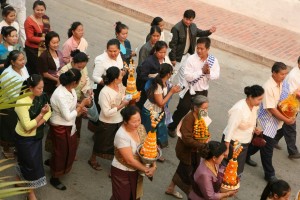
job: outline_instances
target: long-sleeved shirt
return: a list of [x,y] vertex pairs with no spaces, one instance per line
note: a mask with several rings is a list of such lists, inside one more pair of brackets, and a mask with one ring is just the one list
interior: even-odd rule
[[117,68],[122,69],[123,67],[123,61],[120,54],[118,55],[116,60],[111,59],[108,55],[107,52],[104,52],[104,53],[100,55],[95,58],[95,65],[92,76],[93,80],[98,84],[102,81],[102,75],[106,74],[106,70],[111,67],[114,66],[119,67]]
[[[25,137],[35,136],[36,134],[36,129],[32,129],[37,126],[37,122],[35,119],[31,119],[30,117],[29,110],[31,106],[29,105],[27,106],[23,106],[15,107],[15,112],[17,113],[18,117],[18,122],[15,129],[18,134]],[[19,104],[31,104],[33,103],[33,99],[32,99],[28,96],[17,101],[16,103]],[[51,108],[43,117],[43,118],[47,122],[51,115]]]
[[71,93],[64,87],[65,86],[59,85],[56,89],[52,95],[50,100],[52,109],[52,115],[50,119],[50,123],[57,125],[69,126],[73,126],[75,124],[75,120],[77,116],[76,106],[77,104],[77,97],[76,93],[74,89],[73,88]]
[[238,101],[228,112],[229,117],[227,125],[224,131],[225,139],[223,139],[227,142],[229,142],[232,140],[237,140],[241,143],[249,143],[251,140],[253,135],[253,131],[255,127],[256,123],[257,116],[258,106],[254,106],[251,111],[246,101],[246,99],[241,99],[243,100]]
[[141,48],[139,52],[138,66],[140,66],[150,54],[151,51],[153,47],[150,42],[151,41],[149,41],[145,43]]
[[105,86],[101,91],[99,95],[99,102],[98,102],[101,108],[101,111],[99,116],[99,120],[103,122],[108,123],[114,124],[115,123],[119,123],[123,121],[123,119],[120,113],[122,109],[118,110],[117,111],[117,106],[121,105],[122,100],[125,95],[125,90],[126,88],[121,84],[119,84],[119,93],[108,86]]
[[287,82],[289,83],[289,87],[290,93],[292,93],[296,91],[296,90],[300,88],[300,68],[297,66],[293,68],[289,73],[286,78]]
[[195,200],[220,200],[221,198],[221,193],[219,192],[220,188],[220,182],[216,176],[213,173],[206,165],[204,160],[202,160],[195,173],[194,174],[194,179],[195,183],[197,186],[197,190],[201,195],[202,196],[196,195],[195,191],[191,191],[189,195],[189,198]]
[[185,88],[184,90],[179,93],[180,97],[183,98],[183,97],[187,91],[188,90],[190,90],[191,95],[194,91],[199,91],[208,90],[209,86],[209,81],[212,80],[218,79],[220,75],[220,67],[217,58],[213,57],[212,55],[208,55],[208,58],[212,58],[213,62],[212,61],[210,65],[209,63],[210,69],[210,74],[204,74],[202,73],[202,69],[205,63],[208,62],[208,59],[204,60],[201,60],[197,53],[193,54],[194,55],[189,56],[187,60],[185,65],[183,65],[179,71],[179,82],[186,87]]
[[[91,90],[92,88],[91,82],[88,76],[88,74],[87,67],[85,67],[80,71],[81,73],[81,78],[79,82],[79,83],[75,89],[77,96],[78,101],[80,101],[83,97],[84,96],[81,94],[86,94],[88,90]],[[60,74],[64,73],[70,69],[72,68],[72,67],[71,63],[69,63],[63,67],[62,68],[59,73]]]

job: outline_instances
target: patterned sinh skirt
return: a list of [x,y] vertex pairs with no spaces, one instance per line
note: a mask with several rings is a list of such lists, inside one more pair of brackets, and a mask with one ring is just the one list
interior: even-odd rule
[[113,124],[109,123],[105,123],[100,121],[100,122],[97,128],[96,129],[94,136],[94,141],[93,154],[105,159],[112,160],[114,156],[114,141],[115,135],[117,131],[120,127],[122,123],[117,123]]
[[46,178],[44,170],[42,154],[42,139],[37,139],[34,137],[24,137],[17,135],[16,138],[16,146],[17,150],[18,164],[16,167],[17,175],[21,178],[19,179],[28,181],[28,186],[34,188],[38,188],[43,186],[46,185]]
[[72,127],[70,126],[60,126],[62,125],[56,126],[50,125],[50,129],[49,132],[51,135],[52,145],[53,149],[51,159],[50,158],[50,163],[51,173],[54,178],[57,178],[63,175],[68,173],[71,169],[76,155],[77,143],[77,135],[75,134],[74,133],[71,137],[71,131]]
[[111,200],[136,200],[136,195],[138,179],[138,172],[136,171],[124,171],[113,166],[111,166],[111,171],[112,191],[112,195]]

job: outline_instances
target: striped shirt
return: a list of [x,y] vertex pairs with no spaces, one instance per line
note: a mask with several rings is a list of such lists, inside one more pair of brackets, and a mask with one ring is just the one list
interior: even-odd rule
[[281,128],[283,124],[283,121],[279,120],[268,111],[267,109],[272,108],[277,108],[278,103],[283,100],[288,97],[289,91],[289,85],[287,81],[283,81],[279,86],[277,84],[271,76],[270,78],[264,85],[265,92],[263,101],[260,106],[258,113],[258,122],[261,127],[263,131],[263,134],[269,137],[274,138],[277,132],[277,130]]

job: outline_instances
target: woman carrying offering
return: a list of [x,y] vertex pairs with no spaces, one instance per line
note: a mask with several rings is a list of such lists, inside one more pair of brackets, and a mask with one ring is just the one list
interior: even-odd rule
[[112,186],[112,195],[111,200],[135,200],[140,197],[135,194],[137,194],[138,178],[138,171],[145,173],[147,177],[152,177],[157,169],[155,161],[149,169],[143,164],[139,160],[137,153],[137,147],[142,144],[146,136],[145,130],[141,122],[140,110],[135,106],[127,106],[122,112],[123,121],[122,126],[118,130],[115,137],[114,142],[115,150],[115,154],[114,158],[112,162],[111,172]]

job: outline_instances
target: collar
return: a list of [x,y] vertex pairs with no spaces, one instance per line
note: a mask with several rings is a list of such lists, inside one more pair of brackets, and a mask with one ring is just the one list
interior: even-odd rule
[[[270,78],[270,82],[273,88],[274,87],[278,87],[278,85],[275,81],[272,76]],[[282,81],[279,85],[279,87],[282,87],[283,82]]]

